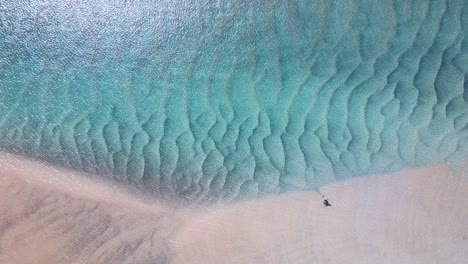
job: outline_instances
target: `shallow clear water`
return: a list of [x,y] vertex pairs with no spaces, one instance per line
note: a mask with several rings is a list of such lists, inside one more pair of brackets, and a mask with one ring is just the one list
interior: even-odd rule
[[324,184],[357,176],[379,174],[404,168],[468,160],[468,38],[468,7],[464,1],[273,1],[178,1],[176,5],[169,1],[71,1],[9,1],[0,3],[0,145],[3,150],[37,158],[79,170],[110,176],[141,188],[193,199],[221,198],[227,200],[260,196],[289,190],[314,189]]

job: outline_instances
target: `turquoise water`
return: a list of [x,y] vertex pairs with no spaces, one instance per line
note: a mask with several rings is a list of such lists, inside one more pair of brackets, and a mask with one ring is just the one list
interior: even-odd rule
[[291,190],[314,189],[325,184],[350,178],[448,162],[468,161],[468,7],[464,1],[386,1],[221,1],[126,1],[50,1],[46,3],[34,1],[4,1],[0,3],[0,149],[108,177],[145,189],[189,199],[232,199],[255,197]]

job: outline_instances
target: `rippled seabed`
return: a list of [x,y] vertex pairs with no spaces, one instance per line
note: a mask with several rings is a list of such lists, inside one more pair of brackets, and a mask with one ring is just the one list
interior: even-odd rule
[[314,190],[325,184],[358,176],[377,174],[408,168],[468,160],[468,7],[465,1],[386,1],[221,1],[133,1],[1,1],[0,9],[0,149],[44,160],[67,167],[117,179],[127,184],[164,195],[196,201],[218,199],[226,201],[256,197],[291,190]]

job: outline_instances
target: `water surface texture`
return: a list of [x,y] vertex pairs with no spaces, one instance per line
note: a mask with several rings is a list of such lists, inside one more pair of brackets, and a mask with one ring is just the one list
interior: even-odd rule
[[325,184],[354,177],[451,162],[468,161],[468,6],[465,0],[415,0],[257,1],[190,0],[182,1],[57,1],[0,1],[0,149],[106,177],[111,177],[143,189],[191,200],[221,199],[227,201],[261,196],[291,190],[314,190]]

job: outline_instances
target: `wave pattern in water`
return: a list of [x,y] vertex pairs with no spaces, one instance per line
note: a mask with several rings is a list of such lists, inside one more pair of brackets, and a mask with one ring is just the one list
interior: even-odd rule
[[0,3],[0,145],[2,149],[54,162],[72,168],[100,174],[110,174],[122,181],[167,194],[199,199],[219,197],[225,200],[258,196],[295,189],[313,189],[324,184],[351,177],[388,172],[404,168],[467,160],[468,84],[468,6],[462,1],[374,1],[237,1],[157,1],[69,1],[37,1]]

